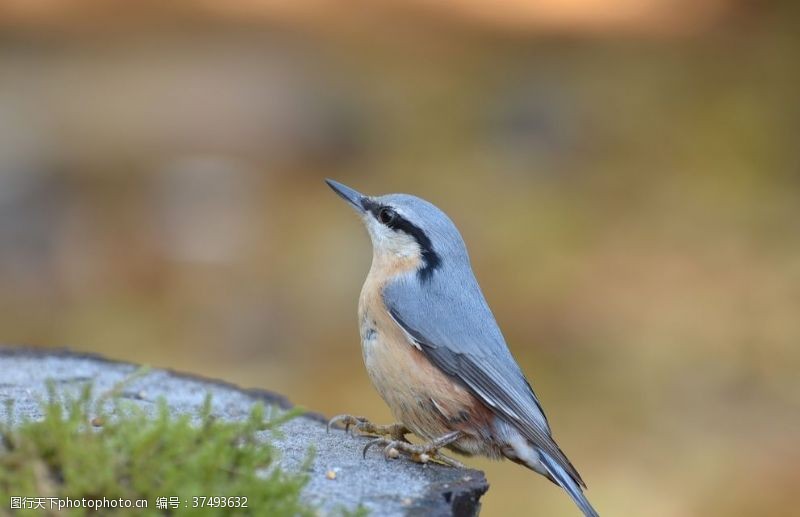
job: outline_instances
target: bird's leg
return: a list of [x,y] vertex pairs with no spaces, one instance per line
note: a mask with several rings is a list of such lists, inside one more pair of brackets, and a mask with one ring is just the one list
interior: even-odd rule
[[364,447],[363,453],[364,457],[371,446],[382,446],[384,455],[387,460],[391,458],[397,458],[401,453],[405,454],[413,461],[421,463],[426,463],[431,460],[439,462],[449,466],[462,468],[466,467],[461,462],[440,453],[439,449],[448,445],[463,437],[463,431],[457,430],[443,435],[425,444],[413,444],[406,441],[390,440],[383,437],[377,438],[371,441]]
[[361,434],[368,435],[387,436],[391,436],[392,441],[407,442],[405,435],[410,432],[403,424],[397,423],[386,425],[378,425],[371,423],[366,417],[343,414],[334,417],[327,423],[327,430],[329,433],[331,425],[342,424],[345,426],[345,432],[349,432],[352,426],[353,431],[357,430]]

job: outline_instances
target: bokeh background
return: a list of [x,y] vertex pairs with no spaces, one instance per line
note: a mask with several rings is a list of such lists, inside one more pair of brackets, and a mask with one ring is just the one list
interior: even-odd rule
[[[354,214],[321,181],[331,176],[368,193],[409,192],[428,198],[449,213],[463,232],[480,282],[514,353],[540,394],[558,440],[589,483],[589,497],[602,514],[635,516],[788,515],[797,511],[795,491],[800,479],[800,14],[797,1],[697,0],[556,0],[493,2],[475,0],[113,1],[6,0],[0,11],[0,342],[64,347],[211,376],[283,392],[295,402],[330,415],[345,412],[391,420],[362,368],[355,313],[357,297],[371,258],[369,241]],[[484,501],[484,515],[576,515],[570,499],[551,484],[513,464],[469,460],[488,474],[492,487]]]

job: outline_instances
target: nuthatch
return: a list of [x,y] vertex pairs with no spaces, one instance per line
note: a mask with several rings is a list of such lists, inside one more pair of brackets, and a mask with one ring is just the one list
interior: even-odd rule
[[[445,447],[468,456],[478,454],[495,459],[507,458],[532,469],[562,487],[587,517],[598,515],[584,495],[585,483],[551,436],[549,423],[535,394],[511,354],[474,275],[463,239],[452,221],[440,209],[425,200],[403,193],[370,198],[334,180],[326,180],[329,186],[360,213],[374,245],[372,265],[361,293],[358,308],[363,357],[370,379],[399,423],[385,426],[374,425],[365,418],[341,415],[331,419],[368,434],[383,436],[369,442],[363,453],[372,445],[383,446],[386,458],[404,454],[417,461],[435,460],[455,467],[461,463],[438,452]],[[410,431],[427,442],[421,445],[412,444],[404,438]]]

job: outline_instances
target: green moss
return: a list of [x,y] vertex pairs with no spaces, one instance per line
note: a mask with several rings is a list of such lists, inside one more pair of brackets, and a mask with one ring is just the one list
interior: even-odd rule
[[[276,449],[255,435],[262,430],[276,432],[278,426],[293,416],[291,412],[266,421],[264,406],[256,404],[246,421],[226,422],[213,418],[209,396],[198,415],[171,416],[166,402],[160,400],[155,415],[148,415],[140,408],[119,400],[114,391],[92,403],[91,388],[87,386],[78,396],[59,398],[51,384],[48,400],[42,402],[44,418],[38,421],[11,422],[11,415],[0,427],[0,514],[10,509],[12,496],[67,498],[72,499],[147,500],[148,509],[104,508],[102,515],[266,515],[275,516],[314,515],[313,509],[300,500],[300,492],[307,481],[306,475],[285,473],[276,466]],[[200,500],[194,497],[239,497],[239,504],[246,502],[246,508],[194,507]],[[64,511],[65,515],[97,515],[93,510],[83,508]],[[42,509],[14,510],[19,515],[45,515]],[[179,509],[171,508],[170,499],[178,497]],[[157,509],[159,497],[167,508]],[[223,501],[211,500],[221,506]]]

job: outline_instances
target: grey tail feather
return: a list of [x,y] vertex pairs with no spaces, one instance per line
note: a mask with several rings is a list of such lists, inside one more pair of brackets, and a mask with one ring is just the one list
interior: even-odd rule
[[579,484],[559,465],[543,451],[539,450],[540,460],[548,472],[552,477],[569,495],[586,517],[599,517],[599,514],[593,508],[584,494]]

